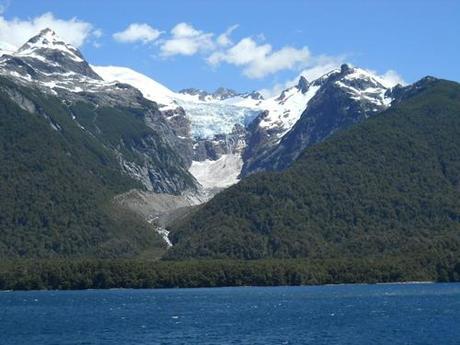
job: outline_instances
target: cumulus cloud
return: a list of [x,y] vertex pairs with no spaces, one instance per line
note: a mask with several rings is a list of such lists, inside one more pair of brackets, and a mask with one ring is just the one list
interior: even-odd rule
[[157,39],[161,35],[161,31],[158,30],[145,23],[132,23],[125,30],[113,34],[113,38],[119,42],[128,43],[142,42],[144,44],[151,42]]
[[210,51],[210,50],[214,49],[215,45],[212,38],[214,34],[210,33],[206,33],[196,29],[192,25],[185,23],[178,23],[171,31],[171,37],[163,41],[160,46],[162,56],[166,57],[176,55],[185,55],[190,56],[200,52]]
[[3,16],[0,16],[0,39],[5,47],[5,45],[16,49],[42,30],[46,28],[50,28],[54,31],[67,42],[79,48],[91,35],[94,30],[93,26],[89,23],[78,19],[74,17],[68,20],[56,18],[50,11],[40,16],[26,20],[22,20],[18,18],[14,18],[10,20],[5,19]]
[[259,44],[250,37],[246,37],[241,40],[235,45],[224,51],[219,51],[212,54],[208,57],[208,62],[212,65],[216,66],[223,62],[243,67],[243,74],[251,78],[261,78],[279,71],[288,69],[292,69],[306,63],[310,57],[310,53],[307,47],[298,49],[293,47],[287,46],[275,51],[270,44]]

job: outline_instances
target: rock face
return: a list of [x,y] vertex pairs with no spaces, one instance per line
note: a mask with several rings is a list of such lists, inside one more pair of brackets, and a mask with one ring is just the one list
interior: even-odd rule
[[179,91],[180,94],[193,96],[197,96],[200,101],[223,100],[241,95],[234,90],[222,87],[218,87],[214,92],[209,92],[199,89],[194,88],[190,88],[184,89]]
[[[320,142],[339,130],[344,129],[384,110],[390,106],[392,98],[389,88],[383,81],[364,70],[351,67],[347,65],[342,65],[340,70],[335,70],[313,82],[309,85],[305,79],[301,79],[297,87],[301,90],[307,90],[312,87],[318,87],[317,92],[309,101],[300,118],[290,130],[281,139],[276,145],[267,145],[267,136],[260,132],[260,126],[252,125],[255,129],[252,133],[252,143],[245,151],[252,150],[246,154],[242,174],[246,176],[256,171],[277,170],[282,170],[288,167],[306,147]],[[254,145],[260,146],[257,150],[252,149]]]
[[[288,166],[304,148],[322,140],[334,132],[360,121],[387,108],[392,98],[389,85],[373,74],[361,69],[343,65],[340,69],[336,69],[313,81],[309,81],[301,75],[297,84],[282,91],[279,95],[265,99],[259,92],[239,93],[222,87],[212,92],[191,88],[175,93],[152,80],[133,71],[112,66],[103,69],[111,69],[111,76],[104,73],[104,79],[112,81],[117,80],[130,83],[138,88],[152,100],[161,104],[160,109],[183,144],[179,152],[197,177],[209,176],[210,170],[220,165],[226,169],[230,166],[241,171],[231,172],[243,177],[257,171],[272,170],[281,170]],[[231,156],[232,165],[223,164],[230,156],[237,154],[244,164],[234,164],[235,157]]]
[[[110,148],[117,157],[122,171],[141,183],[149,191],[178,194],[186,190],[196,190],[197,183],[187,170],[191,162],[191,140],[187,137],[191,126],[184,116],[169,116],[159,110],[157,104],[144,98],[141,92],[130,85],[116,82],[106,82],[93,70],[78,50],[60,39],[51,29],[45,29],[28,41],[13,54],[5,54],[0,57],[0,74],[20,85],[37,90],[45,94],[58,95],[68,110],[70,118],[79,126],[80,130],[100,141],[101,146]],[[3,88],[17,104],[27,111],[48,117],[37,105],[15,89],[4,85]],[[61,129],[59,123],[53,123],[50,119],[50,125],[57,130]]]
[[232,154],[241,154],[242,147],[246,147],[246,142],[245,142],[247,134],[246,130],[243,126],[236,124],[231,134],[222,134],[214,136],[212,139],[203,139],[197,138],[195,141],[193,151],[193,161],[203,161],[207,159],[214,160],[219,159],[222,155],[231,153]]

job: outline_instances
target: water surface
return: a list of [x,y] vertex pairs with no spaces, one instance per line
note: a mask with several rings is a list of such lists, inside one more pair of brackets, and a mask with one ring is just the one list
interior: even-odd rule
[[143,290],[38,291],[26,292],[0,292],[0,345],[61,345],[72,344],[101,345],[134,344],[138,345],[155,344],[363,344],[460,344],[460,284],[387,284],[383,285],[346,285],[303,287],[270,287],[194,289]]

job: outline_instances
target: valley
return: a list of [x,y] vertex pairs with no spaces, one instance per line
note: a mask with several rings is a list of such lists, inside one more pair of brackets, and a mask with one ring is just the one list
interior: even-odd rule
[[[65,42],[51,29],[44,29],[14,52],[4,52],[0,58],[0,135],[1,217],[0,257],[13,261],[6,269],[16,269],[15,260],[64,260],[89,260],[88,267],[98,267],[98,260],[112,260],[116,268],[127,260],[144,260],[167,271],[174,262],[181,262],[194,273],[200,274],[200,268],[187,260],[208,261],[207,277],[224,262],[226,269],[241,269],[241,260],[249,260],[262,267],[273,260],[276,267],[284,260],[300,260],[282,267],[287,272],[303,262],[325,272],[350,260],[366,270],[379,270],[379,259],[387,263],[385,273],[395,264],[399,279],[412,277],[407,270],[432,259],[423,274],[424,279],[458,279],[460,209],[459,200],[459,83],[428,77],[405,87],[365,69],[344,64],[313,80],[300,75],[296,83],[275,95],[265,96],[260,91],[240,92],[222,87],[212,92],[191,88],[173,91],[147,76],[125,67],[90,65],[77,48]],[[357,282],[367,280],[355,272],[350,279]],[[410,266],[401,261],[404,257],[412,257]],[[378,275],[377,281],[389,279],[387,275]],[[42,268],[55,270],[46,263]]]

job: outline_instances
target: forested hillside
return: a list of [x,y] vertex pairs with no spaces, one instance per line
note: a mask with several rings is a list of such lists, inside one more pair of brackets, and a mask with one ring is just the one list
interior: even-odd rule
[[280,173],[262,173],[251,176],[218,195],[192,215],[172,227],[173,249],[167,253],[169,259],[201,258],[240,258],[244,259],[275,258],[328,258],[402,256],[422,255],[433,259],[449,253],[458,256],[460,252],[460,84],[432,78],[425,78],[397,97],[402,100],[386,111],[348,130],[338,133],[323,143],[307,149],[288,171]]
[[[114,195],[141,185],[121,172],[117,158],[111,150],[87,130],[82,130],[77,122],[73,120],[69,108],[56,97],[46,95],[36,90],[20,87],[2,78],[0,97],[0,257],[40,257],[73,256],[125,257],[143,254],[154,255],[163,250],[163,242],[147,223],[128,212],[117,207],[112,201]],[[104,109],[112,117],[107,126],[114,123],[125,128],[126,141],[135,139],[134,131],[149,131],[147,127],[141,127],[129,111]],[[112,125],[112,132],[118,128]]]

